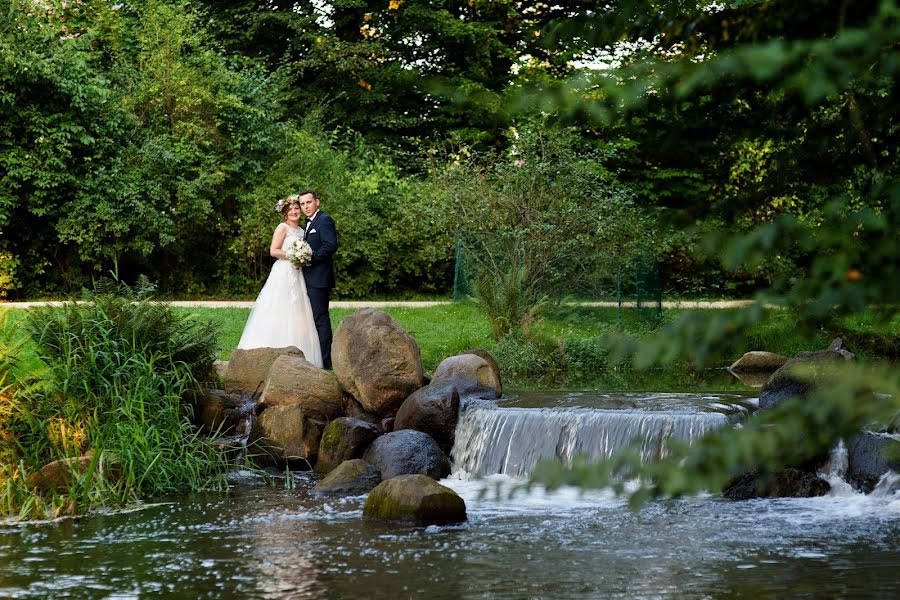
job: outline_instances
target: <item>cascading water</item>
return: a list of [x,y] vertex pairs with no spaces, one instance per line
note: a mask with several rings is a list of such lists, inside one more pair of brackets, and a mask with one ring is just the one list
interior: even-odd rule
[[577,408],[560,409],[500,408],[472,407],[461,414],[457,425],[452,456],[455,469],[471,475],[504,474],[515,477],[526,477],[540,460],[551,458],[569,464],[577,455],[584,455],[591,459],[607,458],[634,440],[639,440],[639,452],[644,462],[666,456],[668,442],[672,437],[690,442],[729,422],[728,416],[722,413],[675,411],[604,410]]

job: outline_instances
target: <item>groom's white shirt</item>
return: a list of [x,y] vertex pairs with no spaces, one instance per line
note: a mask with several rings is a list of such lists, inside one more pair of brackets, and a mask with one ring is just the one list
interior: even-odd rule
[[308,235],[310,232],[310,226],[313,221],[316,217],[320,211],[320,209],[317,209],[315,213],[310,217],[308,219],[305,229],[305,235]]

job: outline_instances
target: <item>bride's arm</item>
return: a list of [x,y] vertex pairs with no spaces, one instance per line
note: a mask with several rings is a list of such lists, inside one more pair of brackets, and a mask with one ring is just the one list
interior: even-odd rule
[[287,255],[281,248],[287,233],[286,227],[281,226],[284,224],[279,224],[275,229],[270,247],[270,256],[280,259],[286,259]]

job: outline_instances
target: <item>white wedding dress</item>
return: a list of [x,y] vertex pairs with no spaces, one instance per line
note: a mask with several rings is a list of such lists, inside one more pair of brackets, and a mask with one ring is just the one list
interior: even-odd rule
[[[273,264],[268,278],[257,298],[239,341],[238,349],[245,349],[266,347],[277,348],[295,346],[302,351],[307,361],[321,368],[323,364],[318,337],[302,271],[296,268],[286,259],[279,259]],[[285,225],[287,232],[281,248],[284,252],[297,240],[303,238],[305,230]]]

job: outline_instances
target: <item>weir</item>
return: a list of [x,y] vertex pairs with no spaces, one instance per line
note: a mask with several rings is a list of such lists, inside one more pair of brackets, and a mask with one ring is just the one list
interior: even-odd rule
[[618,410],[574,408],[498,408],[472,407],[460,413],[452,455],[454,468],[472,476],[503,474],[515,477],[526,477],[540,460],[551,459],[569,464],[577,455],[584,455],[591,459],[607,458],[634,440],[638,440],[641,459],[645,462],[661,458],[667,454],[667,446],[672,437],[692,443],[706,433],[730,423],[728,415],[712,412]]

